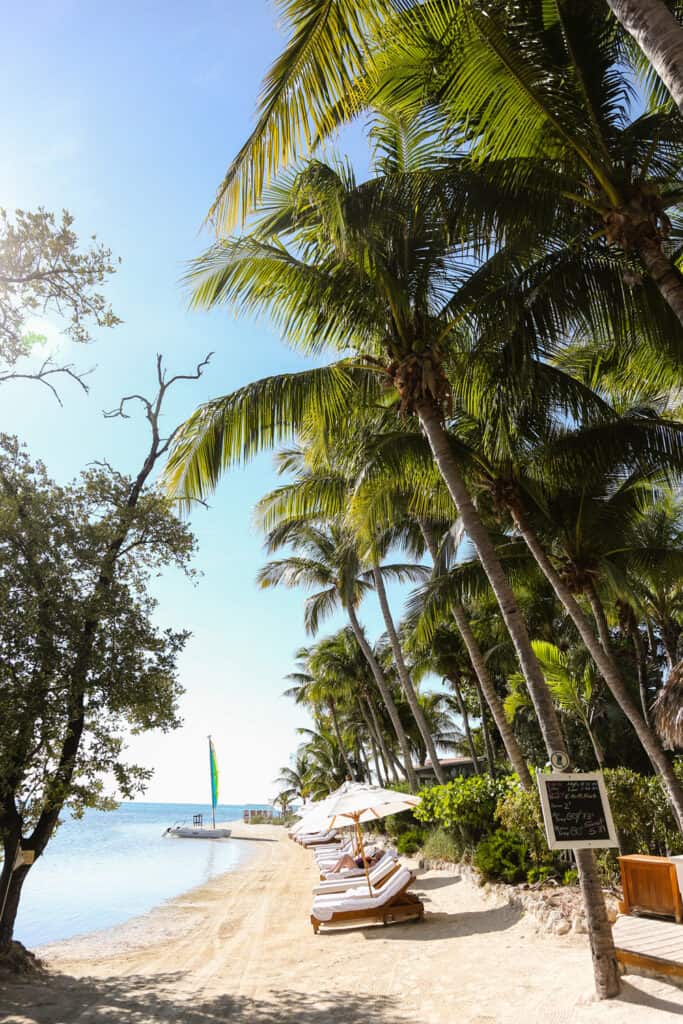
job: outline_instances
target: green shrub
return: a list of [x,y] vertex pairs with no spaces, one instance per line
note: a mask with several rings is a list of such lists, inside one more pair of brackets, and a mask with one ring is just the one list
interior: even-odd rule
[[388,816],[377,823],[380,831],[396,839],[406,832],[420,829],[420,824],[414,816],[413,812],[408,811],[393,815]]
[[562,877],[562,886],[570,886],[577,885],[579,880],[578,871],[575,869],[566,869]]
[[488,880],[500,880],[511,884],[524,881],[531,866],[528,849],[524,840],[520,835],[502,828],[482,840],[474,853],[473,862],[484,878]]
[[411,855],[421,848],[424,840],[424,833],[422,829],[413,828],[402,833],[398,838],[396,846],[399,854]]
[[482,838],[495,830],[494,814],[498,802],[509,786],[508,778],[494,779],[489,775],[455,779],[445,785],[428,788],[421,792],[422,802],[414,812],[415,817],[420,821],[439,825],[449,831],[456,831],[465,844],[474,845]]
[[427,832],[423,842],[422,851],[424,857],[431,860],[440,860],[454,862],[460,861],[464,853],[461,843],[450,833],[440,828]]
[[528,870],[526,879],[529,884],[534,884],[540,882],[545,882],[552,878],[557,879],[561,870],[553,863],[550,863],[532,867]]
[[521,787],[517,776],[511,777],[506,791],[497,804],[495,816],[503,827],[520,835],[525,841],[532,863],[537,866],[548,862],[550,854],[545,835],[539,794],[535,779],[534,768],[531,769],[534,785],[530,791],[526,791]]

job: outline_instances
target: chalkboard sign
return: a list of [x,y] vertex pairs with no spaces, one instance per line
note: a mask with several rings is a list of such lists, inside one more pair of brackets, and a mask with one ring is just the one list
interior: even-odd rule
[[568,849],[597,848],[619,846],[601,773],[551,773],[537,775],[548,844],[551,849]]

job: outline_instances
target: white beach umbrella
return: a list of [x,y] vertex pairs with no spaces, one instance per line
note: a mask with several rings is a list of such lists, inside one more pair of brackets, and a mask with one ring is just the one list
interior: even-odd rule
[[323,826],[329,828],[353,825],[356,830],[363,860],[369,889],[372,895],[372,889],[362,839],[360,824],[380,819],[386,816],[415,808],[421,803],[421,797],[363,783],[350,783],[328,798],[320,809]]
[[340,787],[327,797],[321,800],[309,804],[301,819],[297,824],[294,831],[299,835],[309,833],[315,833],[331,827],[327,825],[326,809],[329,803],[339,795],[346,791],[349,786],[353,786],[353,783],[346,782]]

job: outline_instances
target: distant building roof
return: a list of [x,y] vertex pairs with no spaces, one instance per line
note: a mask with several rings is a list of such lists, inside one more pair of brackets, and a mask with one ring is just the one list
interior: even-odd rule
[[[464,764],[469,764],[473,763],[471,757],[463,756],[458,757],[444,758],[439,758],[439,766],[446,766]],[[431,769],[432,763],[430,759],[427,759],[423,765],[418,765],[416,768]]]

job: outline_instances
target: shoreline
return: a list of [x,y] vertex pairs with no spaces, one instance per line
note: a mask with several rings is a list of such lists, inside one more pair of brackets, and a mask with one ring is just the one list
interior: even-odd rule
[[259,841],[241,865],[121,926],[39,948],[49,970],[48,975],[0,979],[0,1024],[173,1024],[389,1024],[517,1024],[540,1021],[556,1024],[666,1024],[683,1016],[683,991],[662,981],[627,975],[619,1000],[595,1001],[590,953],[585,936],[554,936],[539,930],[534,921],[497,894],[487,896],[463,874],[420,870],[412,890],[426,903],[424,921],[314,934],[309,921],[311,889],[318,877],[311,854],[289,840],[282,826],[242,826],[237,833]]
[[[259,846],[265,839],[248,833],[259,826],[245,826],[239,818],[229,822],[217,823],[217,827],[229,826],[233,832],[229,839],[206,841],[253,843],[255,848],[248,847],[235,867],[227,871],[223,871],[208,880],[167,898],[144,913],[135,915],[118,924],[90,930],[77,935],[32,947],[32,951],[43,961],[87,959],[106,950],[108,955],[114,956],[127,951],[139,950],[166,941],[170,941],[182,931],[185,917],[191,913],[194,902],[213,898],[222,880],[245,870],[253,859],[257,858]],[[184,840],[170,840],[180,842]]]

